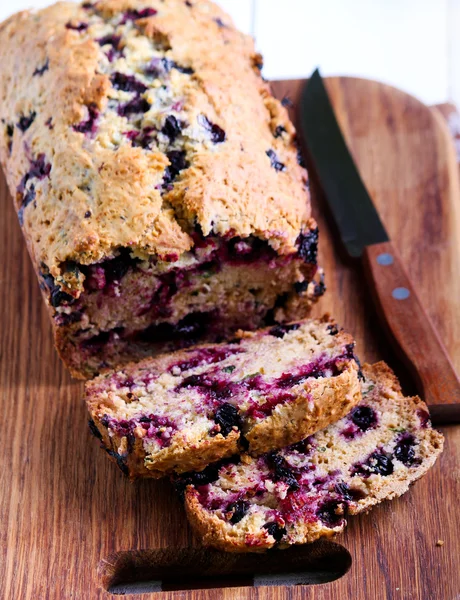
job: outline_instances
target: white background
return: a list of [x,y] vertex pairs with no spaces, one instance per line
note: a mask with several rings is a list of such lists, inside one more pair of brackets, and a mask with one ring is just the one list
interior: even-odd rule
[[[217,0],[233,17],[239,28],[255,36],[258,48],[265,58],[264,74],[269,79],[302,77],[310,74],[316,66],[320,67],[323,75],[353,75],[376,79],[395,85],[429,103],[452,101],[460,107],[460,0]],[[0,0],[0,20],[18,10],[49,5],[49,0]]]

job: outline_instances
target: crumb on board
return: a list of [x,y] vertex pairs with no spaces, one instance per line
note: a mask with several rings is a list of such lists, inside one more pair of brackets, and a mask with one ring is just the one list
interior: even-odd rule
[[438,546],[439,547],[444,545],[444,541],[440,539],[439,538],[436,542],[436,546]]

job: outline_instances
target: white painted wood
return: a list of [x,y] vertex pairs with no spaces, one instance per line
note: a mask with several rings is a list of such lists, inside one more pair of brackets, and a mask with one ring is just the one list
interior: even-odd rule
[[251,34],[253,31],[253,0],[215,0],[215,2],[221,6],[233,19],[237,28],[246,33]]
[[[252,33],[253,0],[216,0],[216,3],[229,13],[235,22],[236,26],[241,30],[247,33]],[[41,8],[51,4],[53,0],[0,0],[0,21],[4,19],[15,12],[31,8]]]
[[448,49],[449,53],[448,58],[449,80],[449,98],[460,110],[460,0],[449,0],[448,11],[448,40],[449,44]]
[[[428,103],[443,102],[448,97],[449,83],[447,27],[447,0],[321,0],[256,0],[255,35],[259,49],[265,58],[265,76],[269,78],[286,78],[307,76],[319,65],[324,75],[352,75],[381,80],[406,90]],[[458,28],[455,35],[460,36]]]
[[[336,0],[216,0],[233,18],[238,28],[255,35],[258,48],[265,57],[265,76],[270,79],[308,76],[318,64],[324,75],[352,75],[381,80],[406,90],[428,103],[442,102],[450,99],[460,106],[460,0]],[[19,9],[47,6],[51,0],[0,0],[0,21]]]

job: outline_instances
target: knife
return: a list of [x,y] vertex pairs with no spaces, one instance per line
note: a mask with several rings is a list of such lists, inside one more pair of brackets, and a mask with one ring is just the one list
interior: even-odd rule
[[305,144],[344,246],[350,257],[362,259],[366,279],[385,329],[414,378],[422,397],[429,406],[433,421],[437,423],[460,423],[460,381],[446,350],[419,298],[396,249],[392,243],[357,169],[336,119],[335,114],[319,71],[315,71],[303,89],[299,117]]

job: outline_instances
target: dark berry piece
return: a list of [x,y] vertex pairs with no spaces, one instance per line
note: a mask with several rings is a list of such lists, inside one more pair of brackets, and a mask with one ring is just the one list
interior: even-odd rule
[[148,89],[146,85],[131,75],[127,75],[119,72],[115,72],[110,77],[113,87],[118,90],[129,92],[143,93]]
[[84,31],[89,28],[88,27],[88,23],[82,22],[75,24],[69,22],[66,24],[66,28],[72,30],[80,32]]
[[132,145],[135,147],[141,147],[145,149],[148,149],[154,138],[155,128],[151,127],[146,127],[140,132],[136,131],[136,130],[129,132],[125,135],[132,140]]
[[166,75],[170,72],[174,65],[174,62],[170,59],[164,57],[162,58],[154,58],[145,69],[144,73],[152,77],[158,78]]
[[374,451],[364,463],[357,464],[352,468],[353,473],[359,474],[363,476],[368,476],[373,473],[382,475],[383,476],[387,476],[392,474],[394,470],[394,466],[390,457],[384,451]]
[[187,7],[192,8],[193,6],[193,4],[189,1],[191,0],[185,0],[185,3]]
[[140,19],[149,17],[157,15],[157,10],[153,8],[146,8],[141,10],[129,10],[124,13],[123,18],[120,24],[124,24],[130,21],[134,21]]
[[285,171],[286,167],[285,168],[285,164],[280,161],[279,160],[277,155],[273,149],[270,149],[266,151],[266,155],[270,158],[270,163],[272,168],[273,168],[277,171]]
[[151,107],[148,101],[141,97],[137,97],[132,100],[126,104],[119,107],[118,110],[118,114],[125,117],[131,114],[135,114],[148,112]]
[[25,132],[31,125],[35,119],[36,115],[36,113],[35,112],[31,112],[28,116],[21,116],[17,124],[17,127],[23,132]]
[[311,453],[315,446],[312,436],[310,436],[302,440],[289,446],[290,450],[299,452],[299,453],[307,455]]
[[186,74],[190,75],[194,74],[194,70],[192,67],[188,66],[187,67],[179,65],[180,64],[174,63],[173,64],[174,68],[180,72],[184,74]]
[[116,281],[119,282],[129,270],[135,268],[139,261],[139,259],[132,257],[129,248],[120,248],[118,256],[103,263],[106,280],[109,283]]
[[92,9],[94,5],[90,2],[85,2],[82,4],[82,8],[87,10]]
[[328,500],[322,504],[317,511],[316,515],[320,519],[322,523],[328,527],[333,528],[340,525],[342,522],[344,517],[343,514],[343,503],[333,500]]
[[84,217],[86,218],[90,218],[92,215],[91,211],[89,210],[85,212]]
[[417,415],[419,418],[421,427],[423,428],[427,428],[431,424],[430,417],[429,413],[426,411],[422,409],[418,409],[417,411]]
[[46,59],[45,63],[40,67],[38,67],[34,70],[33,75],[34,76],[42,76],[49,68],[49,59]]
[[270,522],[272,523],[267,523],[263,525],[263,528],[267,530],[268,534],[272,536],[275,540],[276,542],[280,542],[284,536],[287,532],[286,528],[281,526],[275,522]]
[[308,289],[309,283],[308,281],[305,281],[301,282],[297,282],[294,284],[294,288],[297,294],[301,294],[307,290]]
[[65,313],[61,313],[55,316],[55,320],[59,326],[67,326],[74,323],[81,321],[83,315],[81,311],[75,311],[69,314]]
[[284,482],[289,486],[289,490],[292,491],[299,489],[299,485],[292,469],[288,465],[284,458],[279,454],[275,452],[271,452],[267,457],[267,462],[270,467],[274,472],[275,480],[280,480]]
[[220,29],[221,28],[227,28],[227,26],[223,21],[221,18],[217,17],[213,19],[214,20]]
[[[110,331],[103,331],[97,335],[83,341],[81,345],[85,348],[93,350],[97,350],[101,348],[107,344],[111,340],[111,335]],[[103,425],[105,423],[101,421]]]
[[359,489],[354,488],[350,488],[345,482],[341,482],[336,484],[334,489],[337,494],[347,501],[358,501],[366,497],[366,493]]
[[7,136],[12,137],[14,133],[14,126],[11,124],[7,124],[6,129]]
[[375,412],[371,407],[365,406],[356,406],[351,412],[350,416],[351,420],[360,430],[364,432],[371,428],[374,428],[377,424],[377,416]]
[[336,324],[332,324],[327,326],[327,329],[330,335],[334,336],[338,334],[339,331],[337,326]]
[[191,340],[196,339],[206,332],[207,316],[208,313],[200,313],[194,314],[192,313],[183,318],[174,328],[174,336],[181,338],[185,338]]
[[416,442],[414,436],[410,434],[406,434],[399,440],[395,447],[394,454],[395,458],[401,462],[408,467],[415,463],[415,451],[414,447]]
[[246,437],[241,433],[238,442],[239,447],[241,451],[247,452],[249,449],[250,444]]
[[32,184],[28,190],[26,192],[23,197],[22,204],[22,208],[24,208],[30,204],[31,202],[35,200],[36,195],[35,186]]
[[95,130],[95,123],[99,115],[99,112],[95,104],[91,104],[87,106],[88,114],[88,118],[78,124],[73,126],[74,131],[82,133],[93,133]]
[[101,434],[94,422],[93,419],[89,419],[88,423],[90,431],[91,431],[92,435],[93,435],[98,439],[102,441],[102,439],[103,439]]
[[238,411],[235,406],[228,403],[223,403],[217,410],[214,417],[214,421],[220,426],[220,433],[226,438],[234,428],[240,429],[241,425],[241,420]]
[[292,324],[288,325],[277,325],[272,328],[269,330],[269,334],[275,337],[279,338],[283,338],[287,332],[298,330],[300,326],[299,324]]
[[344,349],[344,353],[347,358],[352,359],[354,358],[354,354],[355,344],[353,341],[352,343],[345,345]]
[[45,124],[51,131],[54,127],[52,123],[52,117],[49,117],[45,123]]
[[68,294],[62,291],[57,287],[51,291],[50,300],[51,305],[55,308],[59,307],[64,303],[71,304],[74,300],[74,298]]
[[321,297],[326,291],[326,286],[324,281],[324,277],[321,277],[320,281],[319,282],[315,284],[314,293],[315,297]]
[[124,457],[112,450],[108,449],[106,449],[106,451],[109,455],[110,456],[114,458],[119,468],[123,473],[124,475],[129,476],[129,470],[126,464]]
[[[306,168],[306,164],[303,155],[302,151],[299,147],[297,150],[297,162],[301,167]],[[307,189],[309,189],[309,185],[307,185]],[[308,184],[308,180],[306,183]]]
[[171,143],[173,143],[177,137],[181,134],[182,129],[181,126],[177,120],[172,114],[166,118],[161,132],[168,137]]
[[167,153],[167,156],[171,164],[166,168],[163,183],[165,186],[169,184],[179,175],[180,171],[185,169],[190,165],[186,159],[186,152],[184,151],[175,150]]
[[310,230],[306,233],[300,233],[297,239],[296,243],[298,250],[299,255],[305,262],[313,264],[317,264],[318,242],[318,228]]
[[22,204],[18,212],[18,217],[21,228],[23,225],[23,214],[24,210],[31,202],[35,200],[36,194],[34,185],[31,185],[29,189],[24,193],[22,200]]
[[45,177],[49,176],[51,169],[51,164],[47,163],[44,154],[41,154],[37,156],[37,158],[32,160],[30,164],[31,165],[29,170],[23,177],[17,189],[18,194],[23,194],[27,184],[30,179],[36,178],[40,180],[44,179]]
[[114,34],[110,34],[96,40],[98,42],[100,46],[110,45],[117,49],[119,48],[119,45],[121,41],[121,36],[119,36]]
[[294,105],[292,101],[288,96],[284,96],[282,100],[281,101],[282,106],[285,107],[293,107]]
[[230,519],[230,523],[235,524],[239,523],[244,517],[248,511],[250,507],[250,502],[239,500],[233,503],[232,503],[227,506],[226,513],[233,513]]
[[216,144],[224,142],[226,138],[226,134],[224,130],[216,124],[212,123],[205,115],[201,114],[198,118],[198,122],[211,134],[211,141]]
[[218,479],[220,468],[229,460],[209,465],[203,470],[199,472],[191,472],[178,476],[173,479],[173,484],[181,500],[183,501],[187,486],[191,485],[196,487],[205,486],[212,483]]
[[287,131],[285,127],[281,125],[278,125],[275,130],[274,134],[273,134],[275,138],[279,138],[280,137]]

